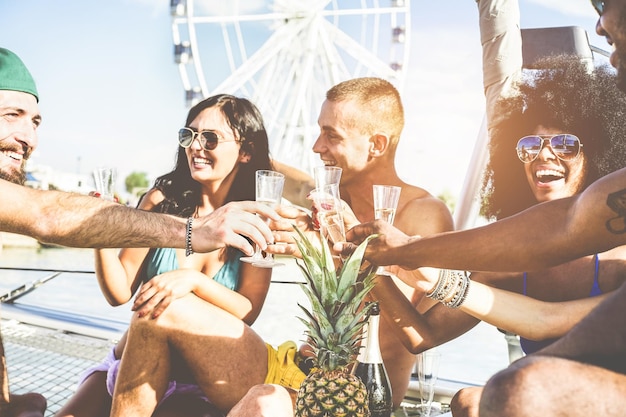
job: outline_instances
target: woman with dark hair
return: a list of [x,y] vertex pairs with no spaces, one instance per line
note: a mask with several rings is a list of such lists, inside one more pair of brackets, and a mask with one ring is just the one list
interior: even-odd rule
[[[626,112],[626,99],[623,93],[615,88],[614,70],[607,66],[598,66],[591,69],[577,57],[563,55],[545,58],[535,64],[542,70],[534,70],[513,88],[516,93],[503,96],[497,103],[498,121],[491,130],[490,145],[490,156],[483,185],[483,214],[489,218],[501,219],[519,212],[540,202],[577,193],[599,178],[626,165],[626,126],[623,122]],[[533,134],[547,134],[548,129],[576,136],[581,144],[579,158],[572,158],[577,166],[569,167],[569,162],[559,158],[561,167],[552,175],[530,174],[525,171],[537,162],[520,164],[515,149],[520,138]],[[538,187],[534,182],[541,183],[543,187]],[[563,182],[566,187],[556,187]]]
[[[498,220],[514,215],[538,203],[572,196],[579,193],[596,180],[626,165],[626,124],[621,122],[626,111],[626,97],[615,88],[615,75],[607,66],[590,68],[576,57],[566,56],[554,56],[537,62],[541,70],[536,70],[514,86],[513,94],[503,96],[496,104],[501,119],[491,129],[489,162],[486,169],[482,190],[483,198],[482,213],[490,218]],[[546,270],[503,276],[499,274],[473,274],[473,278],[490,284],[495,287],[530,296],[539,300],[560,302],[581,299],[607,293],[618,288],[626,278],[626,250],[621,246],[608,252],[580,259]],[[521,346],[527,355],[553,342],[554,338],[538,341],[521,337]]]
[[[605,65],[591,67],[576,56],[561,55],[544,58],[533,65],[536,69],[515,78],[508,90],[491,99],[492,107],[488,109],[492,122],[490,126],[489,161],[485,171],[482,189],[482,214],[491,220],[499,220],[516,214],[536,204],[578,194],[596,180],[626,165],[626,96],[615,87],[616,79],[614,70]],[[583,318],[611,292],[619,288],[626,278],[626,248],[622,246],[609,251],[577,259],[546,270],[510,274],[472,273],[472,287],[460,309],[475,317],[520,335],[520,344],[524,354],[531,354],[554,342]],[[478,416],[482,387],[461,389],[452,399],[453,416]],[[481,11],[501,8],[517,9],[516,2],[480,0]],[[532,246],[541,242],[527,242]],[[530,302],[534,299],[539,301],[534,305]]]
[[[267,134],[257,107],[246,99],[222,94],[207,98],[190,109],[185,126],[178,131],[178,149],[175,169],[157,179],[153,188],[149,190],[139,204],[141,209],[195,218],[206,215],[230,201],[255,200],[255,171],[272,169]],[[248,326],[252,325],[260,313],[270,284],[271,269],[260,268],[238,261],[243,253],[233,247],[202,254],[167,248],[134,248],[121,250],[101,249],[95,251],[97,278],[103,293],[110,305],[122,305],[136,295],[132,308],[137,317],[147,316],[155,320],[177,299],[192,297],[203,301],[189,303],[190,308],[197,308],[196,314],[210,321],[227,317]],[[86,372],[76,393],[56,416],[108,416],[117,373],[129,333],[127,332],[103,363]],[[171,353],[170,384],[159,399],[154,416],[205,416],[219,413],[195,382],[192,365],[186,364],[175,351]],[[182,328],[187,328],[188,323],[177,323]]]
[[[233,201],[255,200],[255,174],[257,170],[271,169],[268,139],[261,115],[255,105],[246,99],[223,94],[210,97],[202,101],[189,110],[185,126],[179,132],[179,143],[183,140],[189,141],[187,147],[179,146],[174,170],[158,178],[152,191],[159,190],[165,198],[156,204],[156,210],[186,217],[192,214],[201,203],[203,183],[193,175],[198,176],[201,170],[195,169],[191,172],[189,156],[192,137],[195,131],[191,127],[197,117],[204,111],[212,108],[220,110],[228,129],[233,135],[232,141],[238,144],[242,160],[232,167],[232,187],[228,187],[223,204]],[[204,131],[207,152],[212,151],[225,140],[219,136],[217,131]],[[150,191],[147,195],[152,199]]]

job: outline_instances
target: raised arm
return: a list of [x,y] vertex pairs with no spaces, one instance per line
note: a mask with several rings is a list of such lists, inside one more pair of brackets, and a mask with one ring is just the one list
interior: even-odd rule
[[480,33],[483,56],[483,82],[486,101],[486,108],[488,124],[490,128],[499,122],[495,104],[500,97],[507,94],[514,82],[518,80],[521,74],[523,61],[522,52],[519,5],[517,0],[479,0],[478,4]]

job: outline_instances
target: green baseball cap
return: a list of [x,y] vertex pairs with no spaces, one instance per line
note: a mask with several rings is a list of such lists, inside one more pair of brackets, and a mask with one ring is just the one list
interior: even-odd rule
[[26,67],[22,61],[17,55],[5,48],[0,48],[0,90],[4,90],[19,91],[31,94],[38,100],[38,92],[34,80]]

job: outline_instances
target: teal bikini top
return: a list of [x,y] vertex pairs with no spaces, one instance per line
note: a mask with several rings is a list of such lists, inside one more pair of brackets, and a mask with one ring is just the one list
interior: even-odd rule
[[[174,270],[179,268],[176,250],[172,248],[154,248],[149,251],[145,261],[145,266],[142,270],[142,280],[145,282],[157,275]],[[213,278],[213,280],[236,292],[239,286],[240,263],[239,259],[243,253],[239,251],[233,257],[224,264]]]

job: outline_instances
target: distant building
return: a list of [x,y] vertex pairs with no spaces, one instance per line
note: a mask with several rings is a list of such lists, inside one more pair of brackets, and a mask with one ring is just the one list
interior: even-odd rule
[[87,194],[95,189],[94,181],[92,175],[79,174],[54,171],[51,167],[42,165],[35,165],[29,162],[26,168],[26,185],[32,188],[46,190],[57,190]]

